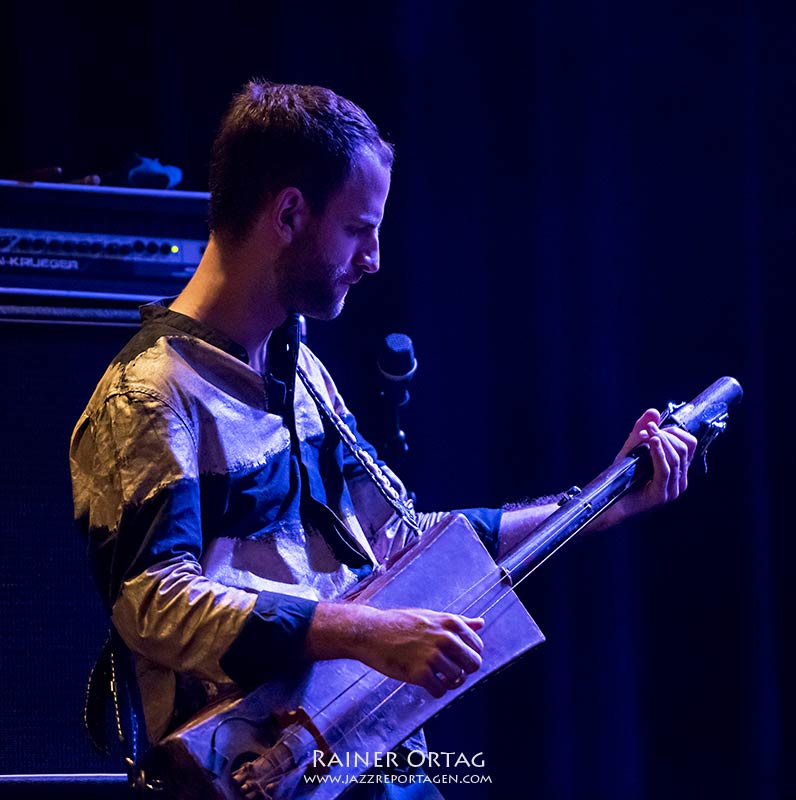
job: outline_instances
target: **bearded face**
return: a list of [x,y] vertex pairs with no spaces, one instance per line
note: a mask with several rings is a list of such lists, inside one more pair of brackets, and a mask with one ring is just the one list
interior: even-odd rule
[[342,312],[348,288],[359,279],[345,264],[337,263],[322,245],[317,227],[313,226],[302,233],[281,256],[277,264],[277,278],[284,307],[314,319],[329,320],[336,318]]
[[365,152],[343,185],[331,195],[322,211],[316,213],[309,211],[304,217],[291,242],[282,252],[277,261],[276,275],[280,300],[286,310],[299,312],[313,318],[329,320],[338,316],[342,310],[348,290],[366,273],[375,273],[379,268],[379,230],[390,185],[390,172],[373,153]]

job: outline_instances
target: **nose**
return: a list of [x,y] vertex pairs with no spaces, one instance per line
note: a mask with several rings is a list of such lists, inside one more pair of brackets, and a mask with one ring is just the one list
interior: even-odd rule
[[361,254],[360,263],[366,273],[376,273],[380,268],[378,252],[374,256],[370,254]]
[[379,257],[380,253],[379,248],[378,234],[374,230],[373,234],[363,246],[358,253],[358,265],[362,267],[365,272],[370,273],[378,272],[380,265]]

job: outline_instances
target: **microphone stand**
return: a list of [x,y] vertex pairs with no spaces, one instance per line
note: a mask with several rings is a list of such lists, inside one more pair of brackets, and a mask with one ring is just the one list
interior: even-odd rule
[[417,365],[411,340],[407,335],[394,333],[386,337],[376,364],[381,377],[381,388],[379,392],[383,437],[379,447],[379,452],[388,464],[398,465],[404,461],[409,450],[405,432],[402,428],[400,419],[401,409],[407,405],[410,397],[407,386],[416,372]]

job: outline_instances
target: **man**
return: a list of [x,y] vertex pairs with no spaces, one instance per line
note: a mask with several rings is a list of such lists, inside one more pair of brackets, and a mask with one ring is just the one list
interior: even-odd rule
[[[176,300],[143,308],[143,328],[109,367],[74,431],[71,454],[76,519],[90,540],[95,570],[108,602],[116,631],[132,653],[150,741],[155,741],[229,686],[253,686],[317,659],[354,658],[393,678],[420,685],[438,698],[479,668],[483,644],[478,634],[484,620],[421,609],[382,610],[334,601],[376,565],[405,545],[417,533],[376,488],[376,480],[344,445],[323,404],[358,438],[356,426],[325,369],[298,339],[297,314],[328,320],[340,314],[350,287],[379,268],[379,230],[390,185],[393,151],[361,108],[323,88],[250,82],[233,101],[214,144],[211,167],[211,237],[196,273]],[[684,489],[696,441],[681,429],[659,430],[659,412],[650,409],[637,421],[620,455],[642,442],[650,446],[655,475],[647,486],[621,500],[600,519],[601,527],[679,496]],[[555,509],[554,503],[508,509],[474,509],[464,512],[495,557],[509,551]],[[385,466],[393,495],[406,496],[402,484]],[[419,514],[419,529],[429,529],[442,515]]]

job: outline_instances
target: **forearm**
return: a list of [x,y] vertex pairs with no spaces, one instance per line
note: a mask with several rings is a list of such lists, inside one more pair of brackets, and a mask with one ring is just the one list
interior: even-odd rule
[[[497,559],[499,561],[512,550],[528,538],[538,527],[545,520],[560,507],[556,502],[545,502],[519,506],[513,506],[503,511],[499,532],[499,547]],[[609,528],[623,521],[627,517],[624,508],[619,503],[610,507],[590,522],[586,530],[590,532],[595,532]]]
[[343,658],[362,660],[362,651],[376,634],[381,612],[374,608],[361,604],[341,602],[320,602],[317,607],[304,642],[305,657],[310,661]]
[[556,510],[557,505],[552,502],[539,504],[533,504],[512,507],[504,510],[501,520],[499,531],[499,547],[497,557],[498,562],[518,545],[528,538],[545,519]]
[[321,602],[317,606],[304,643],[304,655],[307,660],[322,660],[340,658],[356,659],[389,677],[425,687],[435,698],[461,684],[466,676],[480,668],[483,643],[476,632],[483,626],[484,620],[425,609],[379,609],[356,603],[338,602]]
[[[653,469],[653,477],[644,485],[636,488],[622,497],[615,503],[589,523],[587,530],[593,532],[606,529],[620,523],[629,517],[645,512],[677,497],[687,487],[687,473],[696,445],[696,439],[690,434],[676,427],[660,429],[657,423],[661,415],[656,410],[648,410],[636,423],[616,460],[622,459],[640,444],[649,446]],[[547,497],[524,506],[506,507],[501,521],[498,560],[527,538],[557,508],[556,497]]]

